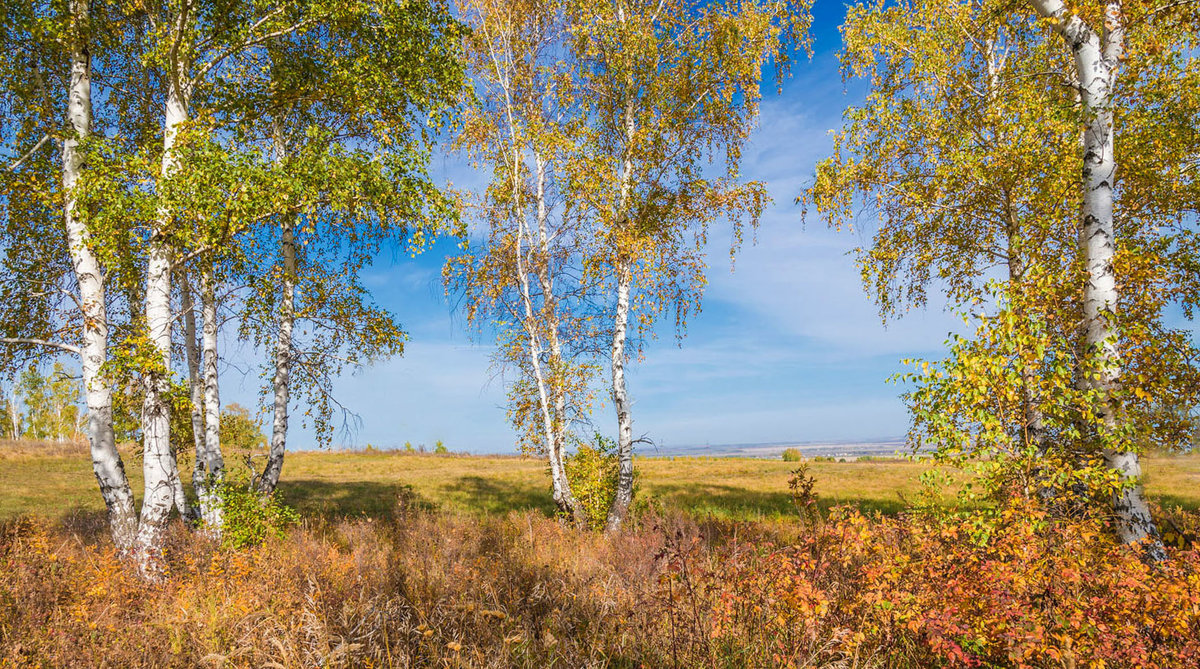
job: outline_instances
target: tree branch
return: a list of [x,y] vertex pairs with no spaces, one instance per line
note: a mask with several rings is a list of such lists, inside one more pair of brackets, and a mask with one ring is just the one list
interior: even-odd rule
[[36,345],[60,350],[78,355],[80,354],[80,349],[75,346],[63,343],[34,338],[6,338],[0,338],[0,344],[21,345]]
[[50,134],[45,134],[31,149],[18,159],[9,165],[7,169],[11,172],[16,170],[29,158],[42,147],[45,143],[51,139]]

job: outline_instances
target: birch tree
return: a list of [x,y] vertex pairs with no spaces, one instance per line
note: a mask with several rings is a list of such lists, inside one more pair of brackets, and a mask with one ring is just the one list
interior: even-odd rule
[[270,157],[276,186],[275,214],[241,238],[249,250],[238,271],[249,290],[241,315],[240,336],[271,350],[269,406],[273,415],[270,447],[264,469],[256,475],[256,488],[265,494],[275,490],[282,469],[289,426],[289,406],[297,393],[310,407],[302,417],[326,444],[332,435],[332,413],[342,407],[332,393],[332,380],[344,370],[401,352],[405,337],[393,315],[373,304],[360,276],[384,246],[396,242],[415,255],[454,224],[454,207],[427,175],[430,145],[441,128],[451,120],[464,83],[460,54],[461,27],[442,2],[396,3],[359,1],[343,3],[311,29],[274,42],[261,66],[245,73],[226,88],[222,110],[248,142]]
[[[203,187],[212,173],[191,172],[182,159],[190,141],[202,148],[203,127],[191,122],[193,99],[206,95],[219,80],[236,70],[255,50],[313,24],[323,16],[322,8],[286,1],[261,5],[250,3],[216,7],[188,0],[147,6],[142,16],[147,25],[144,59],[152,64],[161,77],[163,108],[158,183],[160,193],[176,186],[186,192],[186,186]],[[162,198],[151,221],[146,240],[146,268],[144,296],[145,346],[149,354],[144,373],[144,397],[142,422],[145,492],[137,538],[138,560],[144,572],[154,574],[162,529],[172,506],[172,491],[177,487],[178,469],[170,444],[170,409],[167,400],[171,367],[172,321],[172,274],[180,251],[174,211],[168,198]]]
[[460,10],[474,29],[469,45],[469,57],[479,90],[458,143],[476,163],[491,171],[491,181],[475,210],[485,235],[479,251],[450,259],[444,272],[449,289],[463,293],[468,323],[479,325],[489,321],[499,330],[500,344],[495,357],[497,364],[517,371],[518,378],[510,387],[510,417],[517,429],[522,450],[538,453],[548,460],[553,500],[559,512],[581,527],[585,512],[572,492],[564,462],[573,424],[591,408],[586,389],[594,366],[577,358],[595,339],[586,302],[588,290],[581,275],[582,247],[590,235],[569,210],[560,181],[573,150],[569,101],[570,72],[563,49],[567,28],[562,6],[555,2],[495,0],[464,1]]
[[[860,218],[879,223],[870,247],[856,251],[865,288],[877,302],[884,322],[926,305],[931,284],[944,291],[951,308],[976,315],[1004,308],[1012,318],[987,321],[998,329],[980,333],[971,352],[975,364],[1013,370],[1016,382],[1003,384],[1014,392],[962,393],[962,412],[946,411],[954,399],[946,394],[912,396],[914,442],[935,442],[940,456],[995,454],[1014,467],[994,472],[997,485],[1030,487],[1034,463],[1022,453],[1039,454],[1047,443],[1060,443],[1070,422],[1061,410],[1071,374],[1053,375],[1053,356],[1045,355],[1071,336],[1049,315],[1071,309],[1069,293],[1056,284],[1072,271],[1073,174],[1057,157],[1072,150],[1070,100],[1060,75],[1062,60],[1024,17],[1011,17],[984,2],[885,3],[850,7],[844,29],[843,72],[869,80],[871,89],[864,103],[846,111],[847,124],[837,133],[832,157],[819,164],[814,183],[802,197],[833,227],[855,227]],[[955,378],[967,372],[965,348],[962,352]],[[986,418],[997,414],[1011,418],[994,425]],[[982,415],[970,410],[985,405]]]
[[[570,165],[573,196],[582,212],[599,230],[598,252],[588,259],[590,274],[603,277],[610,287],[612,322],[609,341],[612,398],[618,424],[618,487],[606,526],[611,531],[621,528],[632,500],[634,439],[631,403],[625,377],[632,321],[639,335],[649,334],[656,319],[666,310],[674,310],[678,332],[698,305],[704,282],[703,250],[710,222],[724,218],[733,222],[736,248],[742,222],[756,223],[767,197],[762,183],[744,181],[739,173],[741,152],[757,117],[763,68],[772,64],[783,71],[795,46],[805,43],[810,18],[808,3],[630,2],[622,0],[612,4],[570,3],[571,47],[578,61],[576,103],[587,127],[583,157]],[[708,176],[719,164],[723,169],[718,177]]]
[[[107,508],[113,540],[120,553],[131,548],[137,519],[132,493],[113,436],[111,388],[102,371],[108,356],[108,319],[103,269],[93,248],[92,232],[85,223],[77,199],[77,185],[86,169],[84,150],[93,132],[92,53],[104,51],[96,37],[106,34],[95,26],[115,23],[110,15],[96,21],[86,0],[75,0],[41,14],[36,6],[13,7],[5,22],[5,44],[21,45],[4,59],[5,128],[15,130],[8,144],[18,155],[6,168],[6,228],[16,235],[7,239],[6,282],[17,300],[4,300],[13,309],[3,318],[14,336],[6,340],[9,345],[72,353],[80,357],[87,406],[88,432],[94,472]],[[17,255],[30,234],[37,236],[38,253]],[[51,274],[59,264],[58,258],[69,259],[69,273]],[[41,217],[62,219],[64,227],[41,225]],[[55,145],[61,148],[56,166],[48,157]],[[41,266],[36,272],[28,272],[30,262]],[[28,327],[43,330],[30,338]],[[61,296],[67,295],[69,306],[62,305]]]
[[[1116,112],[1121,97],[1123,64],[1128,57],[1130,16],[1119,0],[1110,0],[1099,7],[1085,5],[1073,11],[1058,0],[1030,0],[1035,11],[1062,37],[1066,51],[1072,55],[1083,123],[1081,169],[1081,222],[1079,228],[1079,254],[1085,269],[1082,295],[1084,363],[1080,377],[1081,388],[1090,393],[1092,401],[1087,409],[1095,418],[1097,440],[1107,466],[1117,474],[1120,484],[1112,496],[1116,533],[1123,542],[1145,544],[1150,557],[1161,560],[1164,553],[1140,482],[1141,471],[1136,444],[1129,433],[1122,400],[1123,370],[1117,265],[1119,190]],[[1167,48],[1184,52],[1196,47],[1197,31],[1195,23],[1183,30],[1172,19],[1187,18],[1187,10],[1160,25],[1156,15],[1173,10],[1173,5],[1136,7],[1132,18],[1141,24],[1142,31],[1169,30],[1176,42]],[[1183,74],[1195,74],[1194,58],[1187,58]],[[1195,211],[1196,202],[1179,201],[1179,209]],[[1125,103],[1140,101],[1136,92],[1125,94]]]
[[[1168,5],[1148,11],[1141,19],[1136,70],[1120,96],[1107,99],[1108,121],[1084,88],[1098,77],[1080,70],[1080,51],[1064,50],[1056,28],[1003,4],[952,2],[881,4],[850,10],[843,63],[849,75],[869,77],[872,90],[864,105],[849,110],[832,158],[821,164],[807,198],[834,225],[847,225],[864,207],[882,216],[872,247],[858,253],[865,283],[887,318],[925,303],[925,290],[936,282],[954,306],[980,322],[974,338],[954,338],[949,359],[907,377],[919,387],[909,395],[917,437],[931,439],[943,453],[1004,455],[1012,465],[1001,477],[1026,493],[1042,489],[1052,468],[1058,490],[1071,493],[1084,478],[1103,484],[1112,471],[1122,479],[1115,505],[1118,535],[1130,540],[1129,523],[1149,520],[1148,514],[1122,511],[1131,505],[1146,510],[1128,464],[1133,443],[1172,446],[1187,432],[1152,397],[1197,397],[1193,351],[1187,335],[1164,326],[1164,308],[1192,299],[1177,265],[1191,257],[1184,217],[1196,208],[1184,167],[1194,149],[1174,141],[1166,153],[1160,147],[1197,113],[1186,104],[1168,103],[1172,112],[1149,122],[1145,109],[1161,107],[1165,81],[1195,79],[1195,65],[1174,55],[1195,41],[1194,33],[1166,28],[1180,19]],[[1123,150],[1137,165],[1156,164],[1121,183],[1113,170],[1113,147],[1095,147],[1104,176],[1063,157],[1085,155],[1079,143],[1114,135],[1113,112],[1139,137]],[[1124,217],[1112,218],[1099,237],[1111,240],[1119,223],[1128,245],[1123,256],[1099,243],[1090,213],[1098,187],[1111,214],[1115,193],[1125,192]],[[1111,352],[1128,350],[1134,383],[1120,388]],[[1124,295],[1117,295],[1114,277],[1123,268]],[[1097,454],[1108,460],[1105,467],[1091,466]]]

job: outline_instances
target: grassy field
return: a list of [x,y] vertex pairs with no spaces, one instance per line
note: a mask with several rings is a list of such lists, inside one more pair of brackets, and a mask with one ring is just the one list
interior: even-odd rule
[[[548,476],[541,460],[517,457],[410,454],[394,452],[295,452],[287,455],[281,485],[282,496],[302,513],[329,516],[390,515],[403,504],[460,512],[502,513],[513,510],[551,511]],[[666,508],[731,519],[769,518],[790,511],[787,481],[795,463],[770,460],[730,458],[674,458],[646,457],[637,459],[640,496]],[[0,519],[24,514],[53,517],[77,511],[96,511],[102,508],[85,448],[70,445],[49,448],[0,443]],[[918,476],[927,467],[923,463],[896,461],[848,462],[810,462],[809,472],[817,479],[816,491],[822,505],[853,504],[865,510],[896,512],[919,490]],[[1194,455],[1146,457],[1146,481],[1150,494],[1167,507],[1200,508],[1200,456]],[[141,490],[141,463],[126,455],[127,467],[137,493]],[[246,469],[231,458],[231,470]]]
[[[174,522],[167,528],[161,558],[165,580],[147,583],[111,550],[86,448],[0,444],[0,667],[425,667],[460,668],[808,667],[828,669],[911,669],[954,666],[1029,667],[1092,666],[1171,668],[1197,665],[1200,654],[1200,456],[1147,457],[1148,491],[1166,506],[1190,509],[1162,515],[1184,542],[1168,547],[1169,561],[1151,568],[1142,552],[1117,545],[1102,523],[1089,516],[1050,518],[1035,507],[1020,505],[989,515],[894,514],[919,490],[920,462],[809,462],[822,505],[852,504],[875,515],[848,509],[816,517],[791,510],[787,482],[795,462],[720,458],[639,458],[640,498],[662,508],[616,534],[579,531],[551,518],[547,475],[538,459],[373,452],[309,452],[288,454],[281,491],[306,519],[256,544],[236,548]],[[140,489],[140,466],[127,454],[134,489]]]

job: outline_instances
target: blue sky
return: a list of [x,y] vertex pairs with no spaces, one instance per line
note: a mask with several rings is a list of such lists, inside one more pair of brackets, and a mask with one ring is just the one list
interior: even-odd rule
[[[869,241],[871,230],[834,232],[812,219],[805,225],[794,199],[831,145],[831,130],[840,126],[843,108],[861,98],[862,85],[843,84],[836,57],[843,4],[819,0],[814,8],[814,58],[797,60],[780,96],[768,81],[759,128],[745,154],[744,176],[765,182],[774,200],[757,231],[757,244],[745,246],[732,273],[728,258],[729,228],[714,228],[703,309],[691,322],[681,347],[668,326],[646,347],[645,360],[635,365],[629,377],[636,436],[645,435],[661,446],[795,441],[878,440],[903,435],[908,425],[898,386],[886,382],[905,357],[941,357],[946,334],[962,324],[935,303],[884,327],[862,289],[850,250]],[[385,253],[365,277],[379,303],[395,312],[411,337],[404,357],[386,361],[337,381],[338,398],[362,418],[355,430],[338,435],[339,444],[351,447],[444,443],[454,451],[513,452],[514,437],[505,416],[504,382],[490,368],[491,342],[468,333],[444,296],[440,276],[442,261],[456,246],[444,241],[416,259]],[[223,399],[251,405],[257,400],[258,380],[233,364],[223,371]],[[439,155],[434,173],[460,187],[476,182],[460,157]],[[610,405],[596,411],[596,428],[611,435],[616,429]],[[298,428],[290,441],[295,449],[312,446],[312,433]]]

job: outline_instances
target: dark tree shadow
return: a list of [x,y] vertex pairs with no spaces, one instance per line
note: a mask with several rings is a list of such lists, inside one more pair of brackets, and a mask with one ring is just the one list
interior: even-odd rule
[[278,490],[283,502],[292,507],[304,517],[342,518],[362,515],[384,519],[392,519],[405,510],[431,510],[437,505],[422,497],[409,484],[359,481],[344,481],[334,482],[311,479],[280,480]]
[[1187,511],[1193,511],[1200,509],[1200,505],[1195,497],[1172,494],[1156,494],[1151,492],[1148,496],[1155,502],[1165,509],[1171,509],[1178,507]]
[[[642,492],[658,498],[667,506],[698,515],[713,515],[730,518],[748,518],[794,514],[796,510],[789,493],[785,491],[775,492],[751,490],[735,486],[715,484],[685,484],[656,483],[643,486]],[[877,511],[886,514],[895,514],[904,510],[907,506],[898,494],[895,499],[891,500],[860,496],[818,497],[817,505],[824,512],[835,506],[852,505],[865,512]]]
[[549,491],[542,486],[531,483],[509,483],[478,476],[462,476],[452,482],[441,485],[444,495],[458,505],[490,513],[505,513],[511,511],[537,510],[547,514],[554,514],[555,508]]

